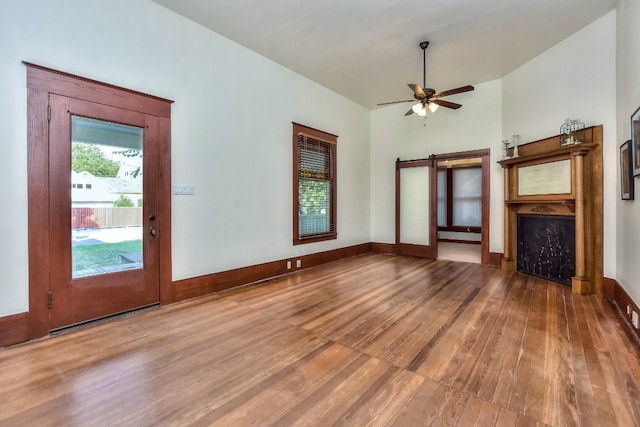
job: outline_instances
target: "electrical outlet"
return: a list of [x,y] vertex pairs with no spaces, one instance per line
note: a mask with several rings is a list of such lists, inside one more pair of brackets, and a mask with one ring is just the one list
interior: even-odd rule
[[629,304],[627,304],[627,315],[631,315],[631,308]]
[[640,328],[638,314],[636,311],[632,311],[632,323],[635,328],[638,329]]
[[291,261],[287,261],[287,269],[290,270],[291,268]]
[[301,266],[301,260],[296,260],[296,268],[300,268]]

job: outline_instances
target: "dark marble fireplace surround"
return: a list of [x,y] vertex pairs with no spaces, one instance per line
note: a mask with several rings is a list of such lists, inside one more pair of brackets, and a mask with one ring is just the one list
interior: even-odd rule
[[517,219],[517,271],[565,285],[571,286],[571,280],[575,273],[575,218],[571,216],[527,214],[518,214]]

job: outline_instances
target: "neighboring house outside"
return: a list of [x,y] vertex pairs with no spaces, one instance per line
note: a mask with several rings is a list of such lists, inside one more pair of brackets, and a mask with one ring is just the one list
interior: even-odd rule
[[118,199],[123,195],[127,197],[133,202],[134,206],[141,206],[142,202],[142,175],[135,178],[127,177],[125,173],[122,174],[118,173],[119,177],[113,178],[97,177],[86,171],[77,173],[72,171],[72,207],[113,207],[113,202]]
[[72,170],[71,183],[72,207],[113,207],[113,201],[119,197],[119,194],[114,194],[108,182],[105,181],[104,178],[96,177],[90,173],[85,171],[77,173]]

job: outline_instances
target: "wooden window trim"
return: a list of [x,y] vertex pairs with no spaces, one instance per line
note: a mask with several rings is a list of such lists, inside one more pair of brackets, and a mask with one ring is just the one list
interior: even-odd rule
[[[292,144],[293,159],[292,168],[293,176],[292,183],[292,195],[293,245],[297,245],[337,239],[337,136],[323,131],[293,122]],[[333,145],[332,153],[333,157],[333,172],[331,178],[331,200],[329,216],[331,221],[329,233],[306,236],[299,236],[299,161],[298,138],[299,135],[307,136],[319,141]]]

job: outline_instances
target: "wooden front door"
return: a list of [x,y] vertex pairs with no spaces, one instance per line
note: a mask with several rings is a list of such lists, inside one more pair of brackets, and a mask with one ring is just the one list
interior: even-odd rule
[[50,116],[49,129],[49,228],[50,288],[49,293],[50,329],[55,329],[154,304],[159,302],[159,226],[156,220],[158,213],[158,117],[111,106],[50,94],[49,99]]
[[[173,302],[171,258],[171,107],[172,101],[24,62],[27,67],[29,279],[29,340],[44,336],[54,329],[158,303]],[[116,171],[104,171],[103,166],[115,163]],[[97,157],[107,161],[90,165]]]

